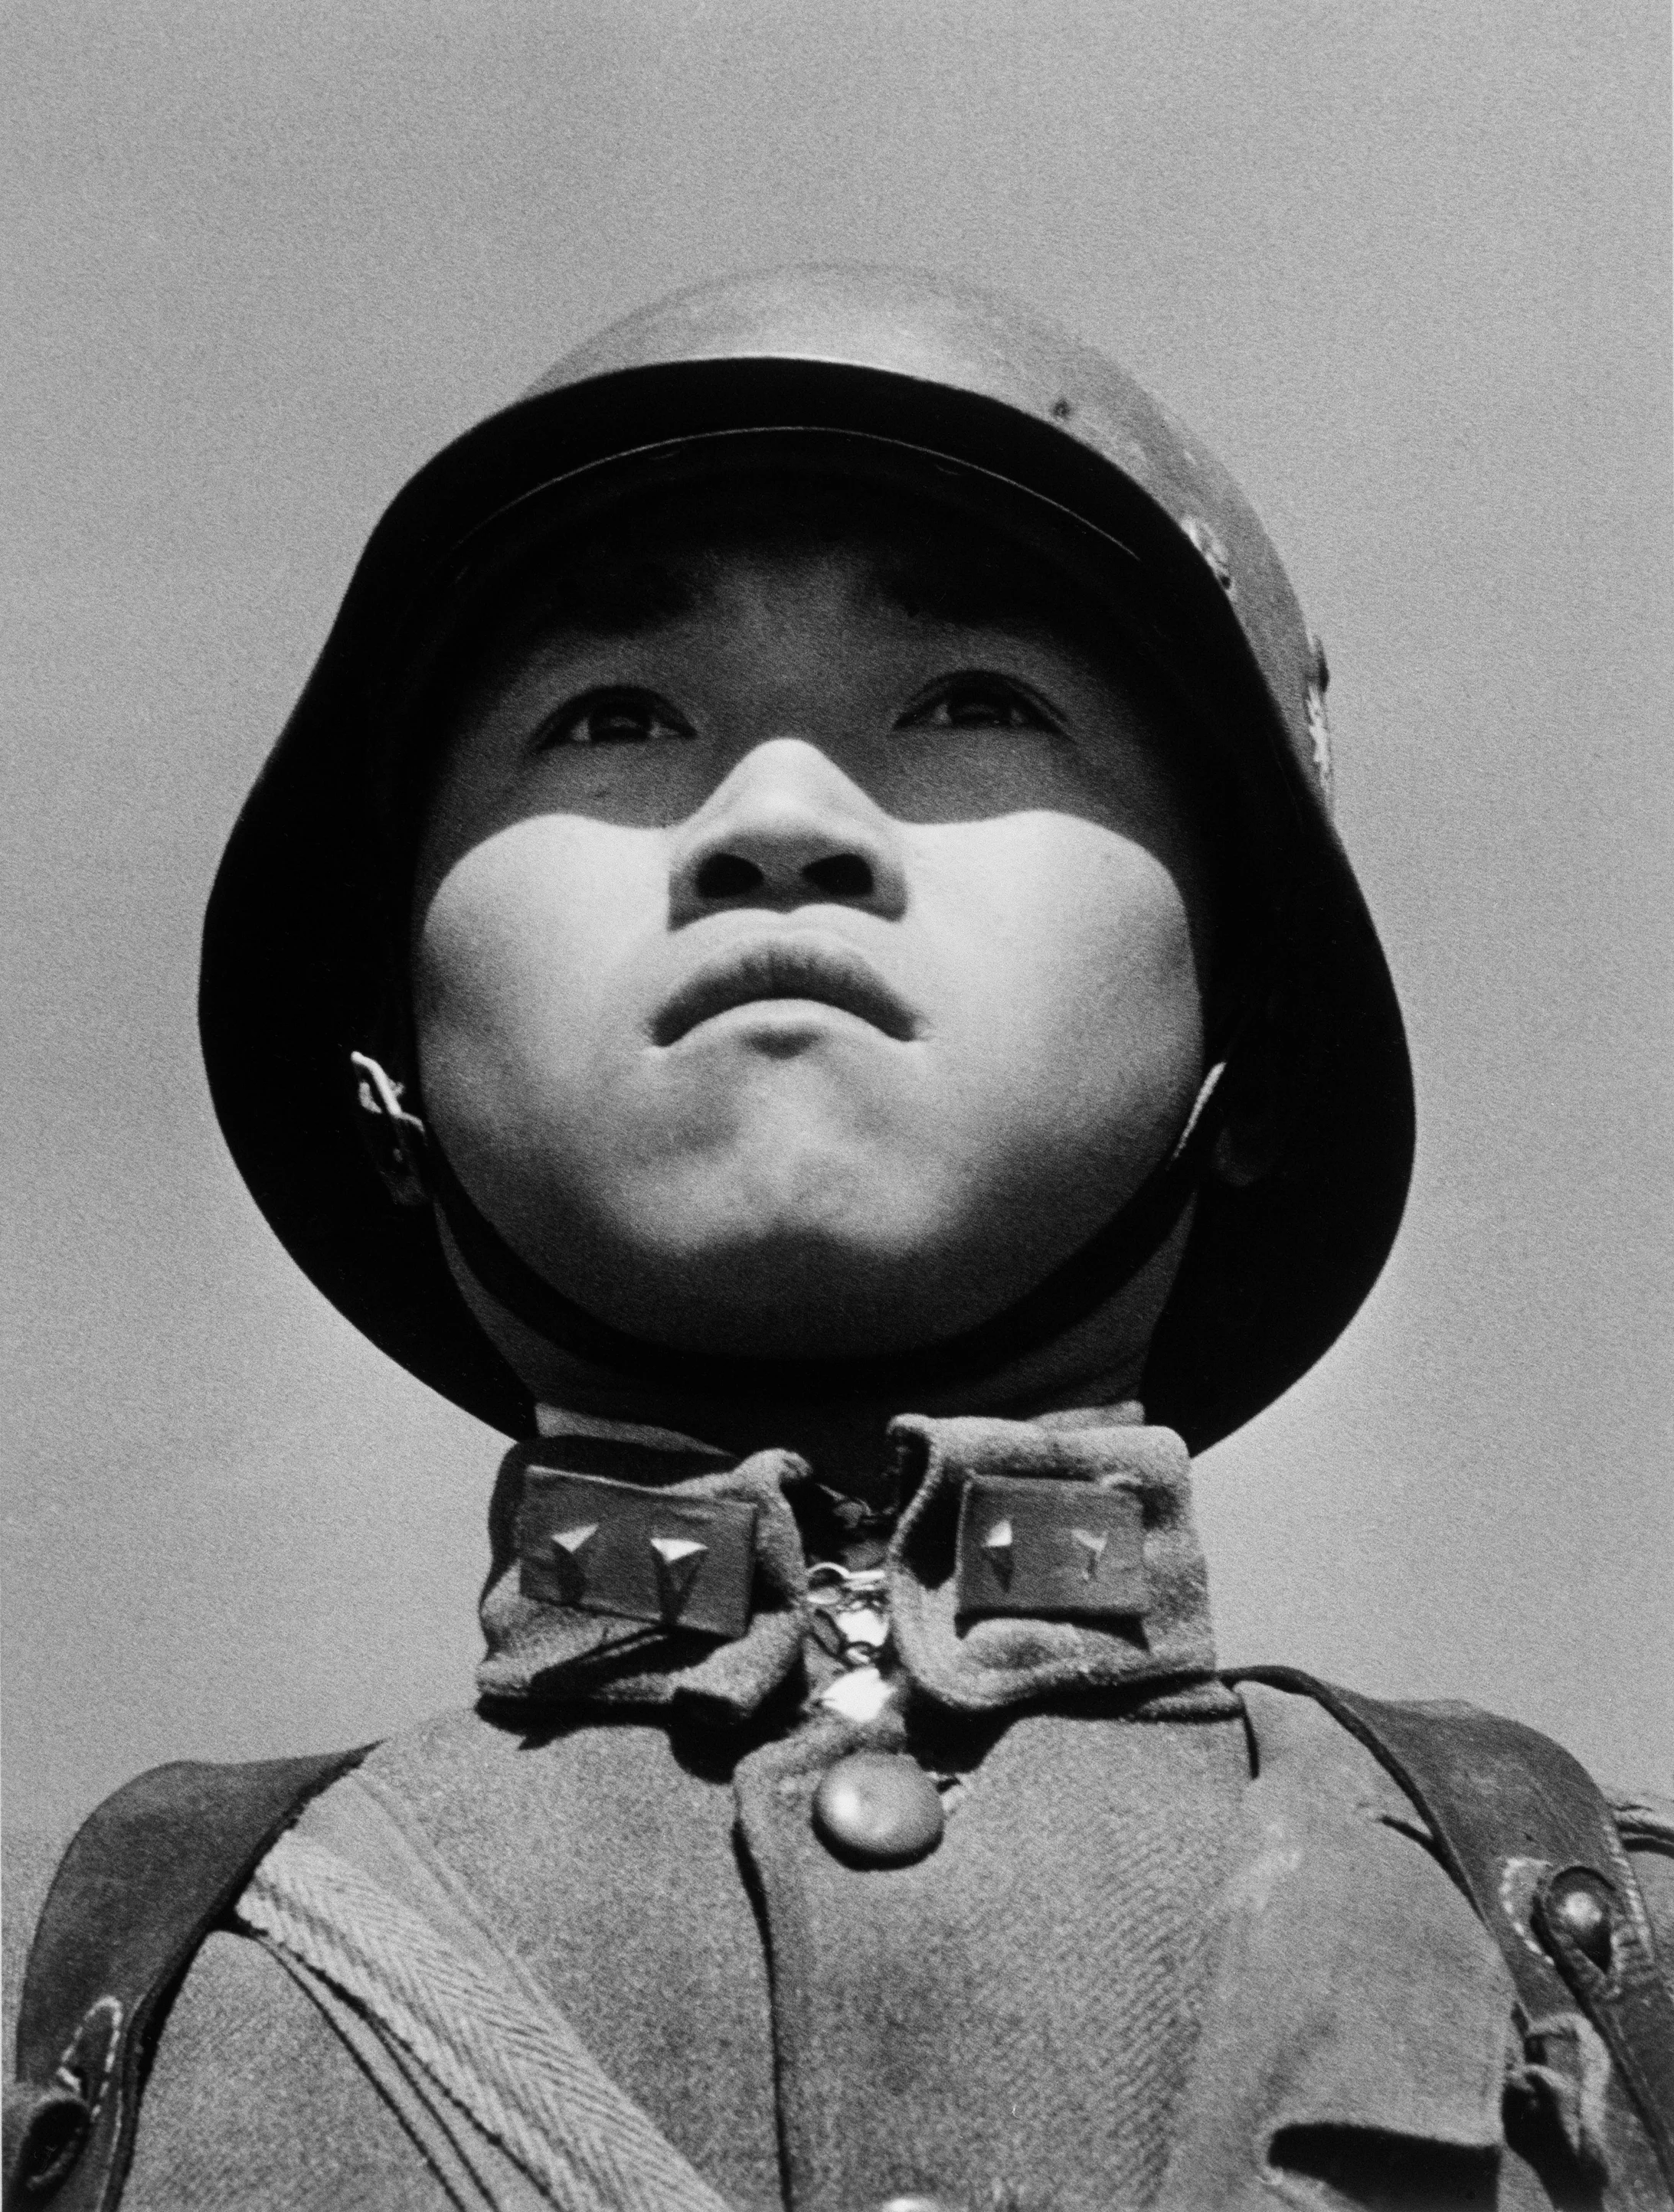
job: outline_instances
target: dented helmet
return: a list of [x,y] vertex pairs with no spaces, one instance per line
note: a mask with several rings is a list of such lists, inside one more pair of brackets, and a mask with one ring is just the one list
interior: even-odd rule
[[[1324,1353],[1367,1296],[1395,1238],[1409,1178],[1414,1138],[1411,1073],[1392,984],[1361,894],[1332,824],[1325,662],[1264,529],[1226,471],[1175,419],[1103,356],[1014,304],[928,278],[875,270],[813,268],[735,280],[678,296],[624,319],[567,356],[516,404],[470,429],[411,479],[374,529],[316,668],[236,824],[213,890],[205,931],[199,1014],[210,1086],[223,1133],[258,1204],[292,1255],[344,1316],[385,1351],[460,1406],[514,1435],[530,1431],[528,1396],[474,1323],[448,1272],[430,1210],[394,1206],[362,1133],[369,1097],[350,1060],[387,1018],[390,966],[383,799],[417,657],[447,629],[534,495],[563,501],[566,483],[609,484],[608,470],[713,441],[788,433],[874,441],[1032,505],[1097,549],[1098,590],[1164,654],[1208,732],[1239,885],[1231,933],[1261,948],[1228,1051],[1257,1030],[1282,1062],[1288,1106],[1281,1148],[1268,1172],[1239,1188],[1196,1171],[1193,1227],[1143,1380],[1147,1411],[1200,1451],[1275,1400]],[[1036,1340],[1111,1294],[1137,1247],[1117,1233],[1067,1265],[1055,1295],[1035,1297]],[[908,1405],[914,1388],[958,1372],[953,1349],[935,1346],[852,1367]],[[613,1333],[573,1310],[580,1348],[611,1360]],[[1024,1341],[1002,1316],[959,1356]],[[618,1364],[685,1357],[630,1341]],[[693,1371],[724,1382],[732,1362],[708,1360]]]

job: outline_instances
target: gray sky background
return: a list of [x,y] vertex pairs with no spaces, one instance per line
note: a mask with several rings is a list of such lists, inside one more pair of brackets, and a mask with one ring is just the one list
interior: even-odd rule
[[1342,813],[1407,1005],[1420,1085],[1421,1160],[1403,1244],[1356,1328],[1284,1402],[1202,1462],[1198,1492],[1226,1659],[1287,1659],[1386,1693],[1468,1695],[1554,1732],[1604,1773],[1674,1788],[1671,965],[1674,526],[1670,455],[1669,20],[1659,0],[527,0],[12,2],[0,23],[6,182],[4,652],[7,774],[5,1731],[10,1816],[60,1822],[141,1766],[172,1756],[247,1757],[361,1741],[468,1695],[495,1437],[383,1361],[295,1273],[224,1158],[198,1065],[193,1008],[198,919],[224,835],[317,650],[368,526],[413,467],[599,324],[679,283],[788,258],[918,264],[1019,292],[1122,357],[1218,448],[1263,512],[1330,652]]

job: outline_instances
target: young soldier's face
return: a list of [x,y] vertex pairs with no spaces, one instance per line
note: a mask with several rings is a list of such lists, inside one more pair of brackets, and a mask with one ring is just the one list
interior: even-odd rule
[[673,533],[636,604],[589,607],[587,591],[538,589],[476,665],[436,780],[418,867],[411,951],[423,1107],[461,1180],[512,1244],[556,1285],[616,1326],[686,1347],[772,1354],[862,1352],[921,1342],[970,1325],[1011,1304],[1122,1204],[1175,1139],[1202,1075],[1205,862],[1162,711],[1069,629],[936,584],[937,546],[957,568],[971,526],[920,517],[908,537],[874,518],[815,544],[782,529],[718,549]]

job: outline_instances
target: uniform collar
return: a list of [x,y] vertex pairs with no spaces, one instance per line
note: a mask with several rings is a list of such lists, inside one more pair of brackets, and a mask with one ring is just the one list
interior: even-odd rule
[[[894,1634],[894,1663],[907,1694],[957,1711],[991,1711],[1044,1698],[1099,1694],[1170,1711],[1230,1705],[1215,1681],[1205,1565],[1191,1518],[1190,1463],[1182,1441],[1124,1404],[1018,1420],[902,1416],[888,1430],[895,1510],[872,1513],[821,1488],[816,1471],[793,1452],[765,1450],[740,1461],[679,1431],[542,1408],[539,1437],[507,1455],[490,1514],[493,1561],[480,1614],[488,1648],[477,1682],[485,1700],[527,1707],[660,1706],[688,1717],[734,1725],[779,1697],[795,1703],[819,1694],[837,1670],[813,1631],[807,1559],[862,1557],[881,1566]],[[719,1558],[730,1528],[752,1518],[753,1571],[742,1634],[693,1633],[678,1624],[617,1617],[573,1597],[582,1578],[569,1575],[558,1539],[580,1543],[581,1559],[601,1557],[600,1508],[668,1520],[665,1540],[701,1540]],[[1008,1607],[1004,1587],[972,1590],[998,1533],[1014,1537],[1019,1589],[1031,1588],[1031,1543],[1039,1529],[1091,1566],[1091,1586],[1127,1561],[1143,1589],[1143,1607],[1131,1614],[1090,1619],[1036,1616]],[[972,1617],[965,1608],[973,1598],[1004,1608]]]

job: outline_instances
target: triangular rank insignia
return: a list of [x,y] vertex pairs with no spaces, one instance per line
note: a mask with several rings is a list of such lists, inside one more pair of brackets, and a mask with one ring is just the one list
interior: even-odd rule
[[665,1616],[670,1619],[677,1619],[709,1547],[692,1539],[654,1536],[648,1540],[656,1559],[659,1587]]
[[599,1525],[596,1522],[573,1526],[553,1533],[551,1538],[551,1564],[558,1578],[565,1603],[577,1604],[584,1594],[587,1579],[585,1553],[596,1535]]
[[1081,1557],[1086,1578],[1089,1581],[1096,1579],[1109,1537],[1075,1526],[1070,1532],[1072,1540],[1077,1547]]
[[1011,1519],[1002,1517],[993,1523],[981,1540],[980,1547],[1002,1587],[1010,1587],[1014,1566],[1014,1534]]

